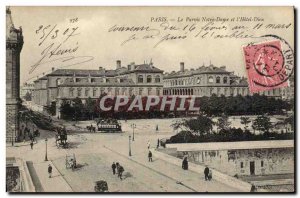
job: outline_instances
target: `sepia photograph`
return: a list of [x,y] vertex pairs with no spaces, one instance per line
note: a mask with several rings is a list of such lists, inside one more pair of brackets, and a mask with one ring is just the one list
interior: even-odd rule
[[203,193],[296,193],[295,90],[296,77],[295,50],[296,35],[295,7],[291,6],[16,6],[6,5],[2,12],[6,12],[6,131],[5,135],[6,173],[6,192],[10,194],[37,193]]

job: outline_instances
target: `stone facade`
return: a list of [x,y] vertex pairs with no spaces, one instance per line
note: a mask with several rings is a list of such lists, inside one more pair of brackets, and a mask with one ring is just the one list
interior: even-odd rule
[[14,142],[19,140],[19,129],[18,110],[20,99],[20,55],[23,44],[23,40],[22,29],[16,29],[14,26],[11,15],[11,11],[8,7],[6,10],[6,116],[6,141]]
[[275,140],[273,141],[258,141],[236,142],[215,142],[205,143],[183,144],[168,144],[166,148],[176,148],[177,152],[177,157],[182,158],[187,155],[189,161],[208,166],[231,176],[267,175],[278,174],[283,174],[294,173],[294,140]]
[[86,99],[91,98],[95,100],[98,99],[101,94],[105,93],[112,96],[121,95],[131,96],[134,95],[140,95],[144,96],[151,95],[156,95],[160,96],[163,95],[163,71],[155,67],[152,63],[148,64],[135,65],[135,63],[132,63],[126,67],[121,67],[121,61],[117,61],[116,70],[107,70],[101,66],[98,70],[58,69],[59,70],[52,69],[52,72],[34,81],[33,103],[42,106],[49,106],[52,102],[56,102],[57,112],[59,114],[59,107],[63,99],[64,100],[71,100],[77,97],[81,99],[85,103]]
[[[248,83],[246,78],[237,76],[232,72],[227,71],[225,66],[217,67],[211,64],[208,66],[202,66],[196,69],[189,69],[191,70],[184,69],[184,65],[183,61],[180,65],[180,70],[177,72],[165,73],[164,78],[164,95],[196,95],[200,97],[206,96],[209,97],[213,94],[215,94],[218,96],[224,95],[225,96],[233,96],[240,95],[244,96],[248,95],[252,95],[249,91],[248,87]],[[263,95],[280,98],[289,99],[294,97],[294,80],[290,78],[290,87],[284,88],[280,88],[262,92],[257,93]]]
[[203,151],[195,152],[188,152],[189,160],[192,161],[207,165],[215,169],[232,176],[237,175],[266,175],[277,174],[294,173],[294,148],[271,148],[269,149],[260,149],[228,150]]

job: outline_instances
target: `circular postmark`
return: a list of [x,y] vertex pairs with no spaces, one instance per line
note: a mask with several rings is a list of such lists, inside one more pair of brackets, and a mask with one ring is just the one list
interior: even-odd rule
[[263,76],[270,77],[272,77],[279,74],[284,67],[284,57],[281,51],[278,47],[271,45],[264,45],[258,48],[254,55],[254,67],[257,73],[258,73]]
[[254,44],[253,43],[244,48],[245,57],[246,61],[246,66],[248,74],[249,79],[251,80],[250,84],[250,88],[254,91],[259,91],[266,90],[272,88],[284,87],[288,86],[288,81],[294,73],[294,53],[292,48],[287,41],[280,37],[275,35],[264,35],[260,37],[264,40],[262,42]]

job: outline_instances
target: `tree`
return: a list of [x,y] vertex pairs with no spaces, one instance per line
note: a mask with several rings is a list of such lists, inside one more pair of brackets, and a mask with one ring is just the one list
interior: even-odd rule
[[94,118],[95,108],[96,102],[89,97],[86,101],[86,110],[88,114],[89,118],[89,119],[93,120]]
[[269,132],[272,127],[272,123],[270,122],[270,118],[264,115],[259,115],[253,122],[252,127],[255,131],[256,130],[260,131],[264,133],[269,133]]
[[65,119],[69,119],[73,117],[72,116],[74,115],[74,108],[71,106],[69,101],[65,100],[63,100],[60,106],[60,108],[61,118]]
[[251,121],[249,117],[243,117],[239,118],[241,119],[240,123],[241,121],[241,124],[245,125],[244,130],[247,130],[248,124],[252,122]]
[[219,118],[218,119],[218,120],[216,124],[217,125],[217,129],[222,130],[228,130],[230,128],[231,122],[229,122],[228,117],[228,116],[224,114]]
[[200,135],[208,134],[212,129],[213,123],[212,119],[210,117],[200,114],[197,118],[185,119],[176,122],[172,125],[174,129],[180,129],[184,128],[193,133]]
[[24,97],[25,100],[27,101],[31,101],[32,99],[32,94],[28,92],[27,91]]
[[83,104],[81,99],[77,97],[71,102],[73,102],[74,114],[73,118],[76,122],[78,119],[82,114],[83,108]]

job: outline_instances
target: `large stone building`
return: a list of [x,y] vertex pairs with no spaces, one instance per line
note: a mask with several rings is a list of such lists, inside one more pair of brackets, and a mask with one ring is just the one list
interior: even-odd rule
[[19,108],[18,110],[20,99],[20,54],[22,49],[23,43],[23,39],[22,30],[20,27],[19,29],[15,28],[12,19],[11,12],[8,7],[6,10],[6,120],[7,118],[6,125],[6,141],[18,141],[19,137],[19,125],[18,114]]
[[33,90],[34,92],[34,84],[32,83],[25,83],[21,86],[20,93],[20,97],[21,99],[25,99],[25,97],[28,93],[31,97]]
[[[247,78],[236,76],[234,72],[230,72],[226,70],[226,66],[217,67],[211,64],[208,66],[201,66],[196,69],[192,69],[188,70],[184,68],[184,64],[182,61],[180,64],[180,70],[177,72],[165,73],[164,78],[164,95],[196,95],[200,97],[206,96],[210,97],[212,94],[216,94],[218,96],[225,95],[223,96],[249,95],[253,95],[249,92]],[[258,94],[269,96],[287,99],[294,97],[294,90],[293,79],[289,82],[291,82],[291,86],[287,88],[282,88],[261,92]]]
[[33,95],[33,102],[38,105],[42,106],[47,106],[51,104],[51,102],[56,102],[57,110],[58,113],[59,104],[64,100],[71,100],[77,97],[81,99],[84,103],[87,98],[97,99],[100,95],[104,93],[115,96],[118,95],[127,95],[125,96],[140,95],[144,96],[151,95],[156,95],[160,96],[163,95],[163,71],[155,67],[152,63],[138,65],[132,63],[126,67],[121,67],[121,62],[118,59],[115,70],[107,70],[103,67],[99,67],[99,70],[88,70],[66,69],[52,69],[52,72],[34,81],[35,87]]

